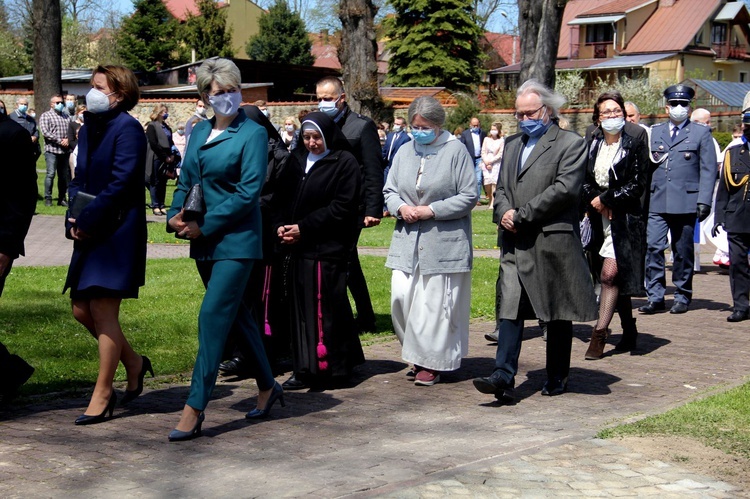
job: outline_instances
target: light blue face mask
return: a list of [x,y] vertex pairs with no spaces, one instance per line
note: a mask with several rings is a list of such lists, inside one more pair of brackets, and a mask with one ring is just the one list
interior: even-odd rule
[[337,106],[338,101],[339,103],[340,97],[333,101],[320,101],[318,105],[319,111],[325,113],[332,118],[338,114],[339,110]]
[[415,142],[421,145],[426,145],[432,143],[435,139],[436,135],[434,129],[424,130],[418,130],[412,129],[412,135]]
[[28,107],[27,105],[23,104],[22,104],[18,106],[18,109],[21,114],[26,114]]
[[55,103],[54,109],[58,112],[62,112],[64,108],[64,104],[61,102],[56,104]]
[[537,138],[541,136],[545,132],[546,128],[545,124],[543,119],[538,119],[536,120],[524,120],[519,122],[519,127],[523,133],[527,135],[531,138]]

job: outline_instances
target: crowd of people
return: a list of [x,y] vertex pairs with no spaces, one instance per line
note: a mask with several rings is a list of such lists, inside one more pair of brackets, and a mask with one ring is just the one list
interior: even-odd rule
[[[675,84],[664,91],[668,121],[651,127],[639,126],[638,108],[613,90],[599,95],[585,138],[568,129],[559,112],[565,98],[533,79],[517,88],[515,113],[520,132],[505,138],[501,122],[493,122],[487,135],[475,116],[460,137],[445,129],[446,111],[434,97],[418,97],[389,129],[349,109],[341,80],[328,77],[317,83],[318,109],[273,125],[263,102],[242,106],[240,70],[229,59],[211,59],[198,67],[196,112],[172,134],[166,105],[155,106],[145,130],[128,112],[139,102],[138,84],[132,72],[120,66],[98,66],[93,74],[85,108],[68,108],[65,98],[54,95],[39,127],[45,138],[48,180],[58,175],[58,204],[69,204],[65,230],[75,245],[64,289],[69,289],[73,314],[98,342],[99,374],[87,409],[74,424],[98,424],[110,418],[119,401],[112,382],[120,361],[128,374],[122,406],[141,395],[145,374],[155,375],[151,359],[134,351],[119,326],[120,301],[137,296],[145,281],[146,255],[145,182],[149,189],[153,214],[166,216],[167,231],[187,240],[205,291],[197,320],[199,345],[188,398],[169,441],[187,440],[199,436],[218,373],[253,375],[259,390],[256,405],[245,414],[246,419],[265,418],[287,390],[347,385],[357,366],[365,362],[358,334],[378,327],[357,252],[359,233],[389,215],[396,219],[385,267],[391,269],[390,316],[414,385],[429,386],[439,383],[441,373],[458,369],[468,350],[473,254],[471,216],[484,187],[498,230],[501,252],[496,301],[497,347],[494,372],[472,381],[476,389],[505,403],[513,401],[525,320],[537,319],[545,330],[547,378],[540,392],[551,397],[567,391],[574,322],[595,321],[585,359],[602,360],[615,310],[619,313],[623,334],[615,349],[628,352],[639,347],[631,297],[648,296],[648,302],[637,310],[644,316],[665,310],[665,252],[671,234],[675,296],[669,313],[686,314],[693,296],[695,226],[710,215],[717,175],[714,234],[727,231],[733,308],[730,323],[748,319],[750,222],[746,210],[748,201],[750,109],[743,115],[743,135],[719,157],[703,112],[690,117],[693,88]],[[30,186],[38,147],[38,131],[24,117],[28,103],[18,99],[16,126],[0,111],[0,139],[16,140],[20,130],[27,150],[17,174]],[[13,260],[23,253],[22,243],[34,208],[19,201],[23,214],[0,240],[0,292]],[[72,143],[60,136],[63,125],[75,130],[77,159],[69,184],[63,156]],[[17,372],[15,390],[34,370],[2,347],[0,353]],[[274,379],[278,361],[291,358],[291,376],[281,384]],[[168,178],[178,178],[172,205],[164,206]],[[51,184],[45,183],[45,203],[52,204]]]

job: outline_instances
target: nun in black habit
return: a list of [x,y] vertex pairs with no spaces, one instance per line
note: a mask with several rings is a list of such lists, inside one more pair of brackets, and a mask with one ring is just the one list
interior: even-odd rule
[[332,119],[324,113],[314,112],[307,115],[302,122],[300,140],[277,185],[273,198],[274,229],[281,248],[287,252],[282,270],[289,306],[293,375],[282,385],[287,389],[294,390],[340,382],[348,379],[354,367],[365,361],[347,294],[347,263],[352,246],[356,243],[361,176],[356,158],[346,150],[347,142]]

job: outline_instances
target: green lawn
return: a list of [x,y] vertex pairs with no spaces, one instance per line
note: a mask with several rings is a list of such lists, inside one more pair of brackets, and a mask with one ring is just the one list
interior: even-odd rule
[[[22,356],[38,370],[21,391],[25,394],[33,394],[88,389],[94,384],[98,367],[96,341],[72,318],[68,296],[61,293],[67,271],[67,267],[49,267],[41,268],[15,267],[8,279],[0,305],[0,339],[12,352]],[[180,375],[192,370],[197,344],[197,316],[203,292],[193,261],[189,259],[148,260],[146,286],[141,289],[140,299],[123,301],[121,317],[122,327],[136,351],[148,355],[153,362],[158,375]],[[389,337],[392,333],[390,314],[390,271],[384,267],[384,257],[361,256],[362,266],[367,279],[380,334],[363,336],[363,342],[376,337]],[[490,319],[494,309],[494,285],[497,274],[497,263],[495,259],[478,258],[472,278],[472,317]],[[125,381],[125,371],[120,366],[116,381]]]
[[682,436],[697,440],[705,445],[719,449],[727,453],[750,458],[750,382],[736,388],[689,403],[660,415],[649,417],[637,422],[602,431],[598,436],[604,438],[633,435],[642,436],[657,434]]

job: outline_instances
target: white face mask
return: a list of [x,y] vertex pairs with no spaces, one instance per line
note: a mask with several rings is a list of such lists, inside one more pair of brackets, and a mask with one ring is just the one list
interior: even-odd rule
[[88,111],[96,114],[108,111],[111,107],[108,97],[115,92],[110,92],[108,95],[95,88],[91,88],[91,89],[86,96],[86,106]]
[[402,131],[402,127],[403,126],[394,124],[393,128],[392,126],[392,131],[395,133],[401,132]]
[[214,96],[209,96],[209,101],[211,106],[216,114],[224,116],[230,116],[236,113],[241,102],[241,93],[238,91],[230,93],[226,92],[222,94]]
[[496,130],[490,130],[490,135],[493,137],[497,137],[499,132]]
[[670,118],[674,121],[679,123],[687,119],[689,107],[684,107],[679,105],[677,106],[670,106],[669,113]]
[[611,135],[615,135],[621,131],[624,126],[625,122],[624,117],[618,117],[606,119],[601,122],[602,129],[607,133]]
[[205,116],[206,112],[206,111],[205,107],[197,107],[196,110],[197,114],[201,116]]
[[286,125],[285,128],[287,132],[292,133],[294,130],[294,126],[292,125]]

